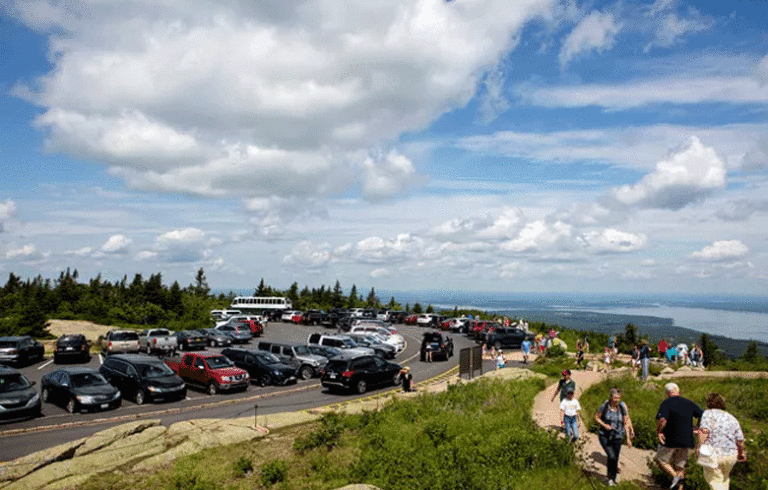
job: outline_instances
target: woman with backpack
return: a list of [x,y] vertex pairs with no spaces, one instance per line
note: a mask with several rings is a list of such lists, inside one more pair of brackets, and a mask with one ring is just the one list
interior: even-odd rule
[[618,470],[618,464],[621,446],[626,433],[627,443],[631,447],[631,440],[635,435],[628,409],[625,403],[621,401],[621,391],[617,388],[612,388],[609,393],[609,399],[603,402],[596,412],[595,419],[599,426],[599,441],[607,456],[607,470],[608,486],[615,486]]

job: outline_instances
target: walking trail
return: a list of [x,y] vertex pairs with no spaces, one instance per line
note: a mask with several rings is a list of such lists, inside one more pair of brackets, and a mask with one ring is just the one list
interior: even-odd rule
[[[651,473],[647,460],[654,455],[654,451],[635,448],[623,445],[619,462],[619,481],[626,481],[630,480],[640,482],[648,488],[656,488],[651,479]],[[551,400],[555,387],[550,386],[535,397],[533,408],[533,417],[539,426],[546,429],[561,430],[560,420],[559,399]],[[584,462],[586,471],[605,483],[606,457],[596,434],[588,433],[581,423],[579,427],[580,437],[584,443]],[[572,375],[577,387],[576,391],[577,398],[593,384],[600,382],[606,377],[606,373],[589,371],[574,371]],[[595,415],[582,412],[582,420],[586,423]]]
[[[622,448],[619,463],[619,481],[634,481],[649,489],[662,489],[651,479],[651,471],[648,464],[655,454],[655,451],[630,447],[625,444]],[[585,426],[579,425],[580,438],[584,441],[584,463],[586,471],[600,481],[606,483],[606,457],[596,434],[587,432]],[[559,397],[553,403],[552,396],[556,387],[552,384],[535,397],[532,413],[534,419],[541,428],[560,430]],[[681,369],[675,373],[661,376],[664,381],[685,377],[702,377],[711,378],[720,377],[767,378],[768,372],[708,371],[694,371]],[[592,385],[601,381],[608,375],[604,372],[584,371],[573,371],[572,376],[577,386],[576,392],[577,398]],[[595,414],[582,412],[582,419],[586,424]]]

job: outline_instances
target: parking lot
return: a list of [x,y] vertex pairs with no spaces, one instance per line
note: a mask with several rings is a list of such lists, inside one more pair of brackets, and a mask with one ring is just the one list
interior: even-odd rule
[[[32,420],[4,421],[0,427],[0,438],[6,439],[0,460],[29,453],[89,432],[88,426],[93,425],[91,432],[129,420],[145,418],[159,418],[170,423],[187,419],[212,417],[223,418],[252,413],[257,403],[260,413],[305,409],[350,399],[360,395],[332,393],[321,388],[318,377],[285,386],[259,386],[252,383],[245,392],[220,394],[212,396],[200,389],[189,388],[186,399],[173,402],[156,402],[138,405],[129,399],[124,399],[121,407],[108,411],[70,414],[62,407],[48,403],[43,403],[43,416]],[[457,365],[457,355],[446,361],[428,363],[419,361],[419,350],[424,328],[416,326],[396,325],[398,332],[406,339],[406,347],[392,362],[411,366],[415,382],[424,381]],[[255,350],[259,339],[290,343],[305,344],[309,335],[315,332],[330,333],[335,332],[321,327],[296,325],[288,323],[270,322],[261,338],[256,338],[243,347]],[[37,383],[35,387],[39,390],[41,376],[65,364],[55,364],[49,355],[41,362],[18,369],[30,380]],[[453,335],[457,353],[460,348],[477,344],[459,334]],[[98,354],[94,354],[90,362],[66,364],[73,366],[88,366],[98,370],[102,360]],[[395,387],[384,387],[374,391],[386,391]],[[208,348],[212,351],[221,351],[221,348]],[[11,444],[10,440],[18,440],[16,445]]]

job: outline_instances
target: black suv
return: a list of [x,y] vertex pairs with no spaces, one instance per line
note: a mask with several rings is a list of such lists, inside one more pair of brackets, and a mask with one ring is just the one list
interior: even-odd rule
[[0,363],[12,363],[17,365],[34,363],[42,360],[44,356],[44,347],[42,343],[29,336],[14,336],[12,337],[0,337]]
[[76,359],[82,362],[89,362],[91,357],[90,352],[90,344],[83,334],[70,334],[59,337],[54,345],[54,353],[53,355],[54,363],[59,363],[63,360]]
[[492,347],[497,349],[506,348],[520,348],[522,343],[526,338],[532,342],[535,338],[534,334],[517,328],[506,327],[500,327],[486,333],[485,343],[488,350]]
[[398,364],[386,361],[375,355],[349,356],[343,354],[330,360],[322,373],[321,380],[322,386],[332,391],[339,389],[355,392],[361,394],[366,392],[369,387],[387,384],[399,385],[401,381],[400,374],[402,367]]
[[247,371],[250,375],[252,380],[256,381],[263,387],[271,384],[280,385],[284,385],[297,382],[297,373],[295,367],[285,364],[275,355],[269,352],[263,351],[251,351],[243,349],[233,348],[226,348],[222,350],[221,354],[227,357],[238,367]]
[[320,310],[308,310],[301,314],[301,323],[305,325],[310,325],[317,326],[327,322],[328,315]]
[[185,398],[187,393],[186,385],[183,380],[170,369],[164,362],[157,358],[141,354],[118,354],[106,358],[99,371],[112,385],[120,389],[125,398],[132,397],[139,406],[148,400],[171,399],[179,400]]
[[27,416],[35,416],[40,415],[41,409],[41,398],[33,387],[34,383],[29,381],[20,373],[12,368],[0,364],[0,418],[6,419]]
[[454,347],[453,340],[439,332],[425,332],[423,335],[424,337],[422,341],[420,352],[420,357],[421,361],[425,361],[427,357],[427,352],[431,352],[433,361],[437,357],[443,357],[446,361],[453,356]]

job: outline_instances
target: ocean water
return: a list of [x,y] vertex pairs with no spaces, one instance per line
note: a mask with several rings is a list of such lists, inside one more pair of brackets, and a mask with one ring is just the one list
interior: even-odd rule
[[516,294],[504,295],[496,293],[460,293],[433,295],[422,293],[423,297],[432,298],[430,303],[421,302],[422,305],[430,304],[438,308],[475,308],[508,316],[580,330],[612,334],[622,333],[629,322],[636,326],[641,334],[647,334],[653,344],[662,338],[674,342],[698,343],[702,333],[706,333],[728,356],[735,357],[742,355],[751,341],[756,341],[760,352],[768,356],[768,298],[742,297],[685,296],[681,295],[646,297],[595,295]]

